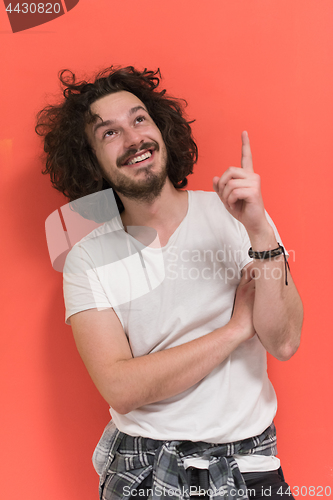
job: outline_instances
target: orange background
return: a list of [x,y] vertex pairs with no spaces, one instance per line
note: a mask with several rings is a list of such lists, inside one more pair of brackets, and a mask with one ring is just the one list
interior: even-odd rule
[[331,486],[333,497],[332,384],[332,360],[333,346],[331,312],[332,284],[332,199],[333,23],[333,0],[168,0],[81,0],[68,14],[38,27],[12,35],[4,7],[0,4],[1,100],[0,156],[2,180],[2,269],[1,404],[1,469],[0,498],[17,500],[98,500],[98,478],[91,465],[91,454],[109,417],[107,405],[94,388],[76,351],[70,328],[65,325],[61,274],[53,271],[49,261],[44,232],[44,222],[48,215],[65,203],[63,197],[51,188],[49,179],[41,175],[40,141],[34,132],[35,114],[49,101],[54,102],[59,94],[57,75],[58,69],[69,68],[81,76],[89,76],[110,64],[129,65],[152,69],[161,68],[165,86],[171,94],[188,99],[188,116],[196,119],[193,129],[199,146],[199,162],[189,184],[190,189],[212,190],[212,176],[221,174],[229,165],[240,165],[240,131],[249,130],[256,171],[261,174],[266,207],[279,229],[286,247],[296,257],[291,259],[291,268],[304,302],[305,316],[302,345],[293,359],[285,364],[269,358],[269,372],[278,396],[279,406],[276,422],[278,431],[279,453],[287,480],[293,486]]

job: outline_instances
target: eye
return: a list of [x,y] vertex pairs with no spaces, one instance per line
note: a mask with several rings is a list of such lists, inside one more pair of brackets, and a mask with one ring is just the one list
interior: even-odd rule
[[114,134],[115,136],[115,131],[113,130],[108,130],[104,133],[103,138],[112,137]]
[[135,122],[141,123],[141,122],[145,121],[146,117],[145,119],[145,116],[139,115],[141,116],[137,116],[135,119]]

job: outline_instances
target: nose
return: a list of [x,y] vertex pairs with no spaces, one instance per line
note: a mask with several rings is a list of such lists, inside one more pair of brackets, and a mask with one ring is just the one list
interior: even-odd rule
[[144,141],[144,140],[141,135],[138,131],[131,127],[127,128],[123,131],[124,144],[124,147],[127,149],[134,148],[138,149],[138,148]]

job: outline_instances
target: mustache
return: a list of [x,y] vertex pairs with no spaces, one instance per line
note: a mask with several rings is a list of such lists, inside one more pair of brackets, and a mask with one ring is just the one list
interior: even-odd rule
[[119,157],[118,158],[116,163],[118,168],[122,167],[127,161],[129,158],[144,150],[154,150],[159,151],[159,145],[157,142],[153,141],[151,142],[145,142],[141,145],[139,149],[133,148],[129,148],[124,154]]

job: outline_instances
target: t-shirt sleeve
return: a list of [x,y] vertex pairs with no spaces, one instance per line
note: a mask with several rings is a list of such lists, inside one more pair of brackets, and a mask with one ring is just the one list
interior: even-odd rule
[[87,251],[78,244],[73,247],[66,258],[63,274],[63,286],[65,306],[66,311],[65,316],[66,323],[70,325],[70,318],[72,315],[82,311],[95,308],[102,309],[111,307],[111,305],[96,272],[96,268],[93,264]]
[[[244,268],[247,264],[253,261],[253,259],[249,257],[248,252],[251,246],[251,243],[247,232],[243,224],[239,223],[240,224],[241,238],[242,242],[241,251],[242,259],[239,265],[240,270]],[[274,231],[277,242],[281,245],[284,246],[280,236],[276,227],[274,223],[271,218],[266,211],[266,217],[268,221],[272,227]],[[289,254],[285,252],[288,259]]]

